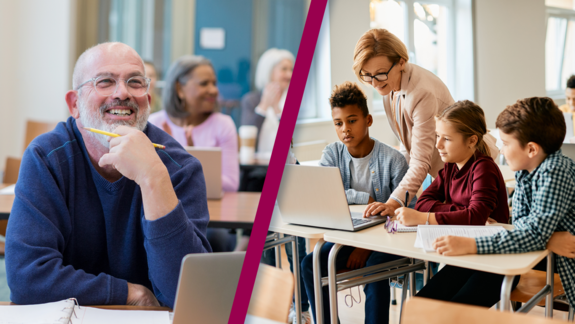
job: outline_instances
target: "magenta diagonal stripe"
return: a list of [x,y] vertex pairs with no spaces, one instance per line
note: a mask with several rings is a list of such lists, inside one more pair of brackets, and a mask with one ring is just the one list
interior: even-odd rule
[[276,198],[287,157],[288,152],[310,68],[327,2],[327,0],[312,0],[309,9],[290,84],[275,143],[273,152],[268,169],[249,244],[228,323],[233,324],[243,324],[245,319],[260,260]]

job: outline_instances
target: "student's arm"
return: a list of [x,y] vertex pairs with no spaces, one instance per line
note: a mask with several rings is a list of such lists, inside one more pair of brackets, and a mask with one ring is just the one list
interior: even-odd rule
[[465,225],[484,225],[491,214],[497,205],[499,189],[497,185],[499,172],[498,167],[494,164],[488,161],[484,161],[476,164],[473,171],[472,191],[469,206],[457,206],[453,204],[439,204],[434,206],[435,218],[438,224]]
[[515,228],[510,231],[501,232],[492,236],[482,237],[474,239],[458,237],[446,236],[438,239],[439,246],[444,246],[448,251],[448,255],[510,253],[522,253],[545,249],[549,240],[555,231],[559,223],[572,208],[572,198],[575,193],[575,185],[567,174],[567,170],[556,167],[539,175],[532,187],[537,189],[532,195],[532,199],[530,203],[524,198],[525,193],[518,186],[514,195],[513,211]]
[[439,171],[438,175],[427,189],[423,191],[421,195],[418,199],[415,208],[415,210],[422,212],[427,212],[432,211],[432,212],[444,210],[449,211],[449,206],[445,207],[444,201],[446,200],[445,191],[445,168]]
[[67,199],[65,193],[70,190],[67,182],[58,168],[70,167],[65,163],[53,166],[49,164],[49,159],[40,147],[32,144],[25,152],[22,160],[20,177],[16,186],[16,194],[7,230],[6,243],[6,270],[8,282],[11,292],[11,301],[17,304],[33,304],[50,302],[75,297],[81,304],[90,305],[116,304],[121,305],[127,302],[128,288],[126,280],[120,279],[104,273],[91,274],[63,262],[67,243],[73,236],[74,225],[69,211],[69,207],[82,208],[81,206],[74,206],[72,199]]
[[239,168],[238,145],[238,137],[235,126],[231,118],[224,119],[220,121],[225,124],[220,128],[222,133],[218,135],[218,143],[222,150],[222,190],[228,192],[233,192],[238,190],[239,186]]

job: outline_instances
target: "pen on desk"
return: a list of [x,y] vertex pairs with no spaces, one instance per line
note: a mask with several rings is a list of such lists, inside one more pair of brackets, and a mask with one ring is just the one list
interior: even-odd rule
[[408,203],[407,205],[409,197],[409,193],[406,189],[405,198],[405,207],[408,207]]
[[[82,127],[86,130],[96,133],[112,137],[120,137],[121,135],[104,131],[92,128],[86,127]],[[165,146],[163,145],[153,143],[153,146],[160,149],[165,149]]]

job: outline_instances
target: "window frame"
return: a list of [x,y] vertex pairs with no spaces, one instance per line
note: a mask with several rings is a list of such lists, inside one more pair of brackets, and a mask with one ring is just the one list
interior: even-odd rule
[[[566,87],[564,83],[562,83],[563,75],[563,67],[565,56],[565,47],[567,43],[566,39],[567,37],[569,24],[567,23],[565,27],[565,39],[563,42],[561,50],[561,68],[558,75],[558,83],[561,89],[549,90],[546,89],[547,96],[554,99],[563,99],[565,96],[565,89]],[[547,35],[548,22],[551,17],[555,18],[566,19],[568,23],[570,21],[575,22],[575,9],[573,10],[558,7],[546,6],[545,30]],[[572,72],[575,74],[575,71]]]

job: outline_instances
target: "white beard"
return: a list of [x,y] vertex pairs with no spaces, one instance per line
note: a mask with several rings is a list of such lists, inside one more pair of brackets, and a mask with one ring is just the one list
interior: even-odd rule
[[[110,123],[105,122],[103,118],[105,109],[108,109],[107,105],[104,105],[99,108],[97,112],[90,113],[83,100],[79,99],[77,103],[80,115],[79,119],[84,127],[87,127],[102,130],[108,132],[113,133],[117,126],[127,126],[135,128],[141,131],[144,131],[147,125],[150,110],[149,103],[146,102],[146,106],[145,110],[141,110],[137,104],[133,103],[135,108],[136,120],[135,125],[132,125],[130,121],[124,121],[120,120]],[[95,139],[106,148],[109,148],[108,136],[92,132],[86,132],[87,135]]]

